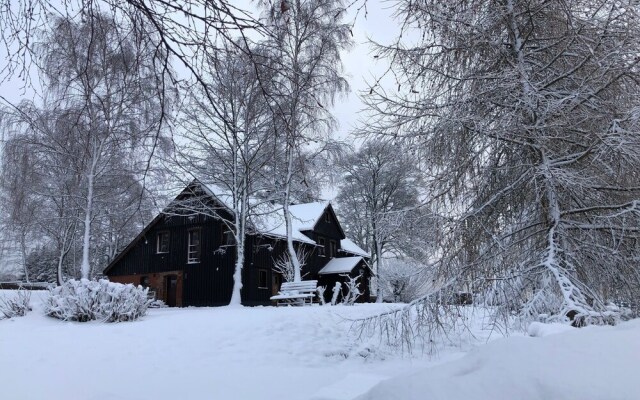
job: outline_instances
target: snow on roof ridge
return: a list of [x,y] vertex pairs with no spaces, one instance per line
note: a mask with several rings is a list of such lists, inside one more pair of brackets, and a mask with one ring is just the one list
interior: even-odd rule
[[[291,215],[293,238],[296,241],[316,244],[316,242],[302,233],[304,231],[313,230],[319,219],[330,204],[330,201],[318,201],[314,202],[295,204],[290,206],[289,211]],[[263,214],[252,217],[253,225],[259,233],[286,238],[286,225],[282,211],[282,205],[279,204],[273,205],[266,201],[260,206],[265,208]],[[229,202],[231,195],[218,185],[199,181],[202,186],[214,197],[220,201],[226,207],[231,209]],[[257,199],[252,198],[256,200],[256,204],[260,203]]]

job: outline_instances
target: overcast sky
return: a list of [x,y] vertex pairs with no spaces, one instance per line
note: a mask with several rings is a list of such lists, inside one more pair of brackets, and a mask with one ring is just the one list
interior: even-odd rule
[[[392,2],[377,0],[368,0],[366,16],[363,9],[353,27],[354,45],[350,51],[343,54],[343,59],[346,75],[351,87],[351,92],[346,98],[338,99],[338,103],[334,109],[334,114],[340,125],[336,136],[343,138],[348,135],[349,131],[355,126],[358,120],[358,112],[363,106],[358,96],[359,92],[366,90],[366,82],[373,82],[373,77],[380,74],[383,70],[382,62],[375,62],[368,43],[369,39],[384,43],[390,42],[398,31],[397,23],[391,18]],[[0,95],[15,103],[24,98],[34,98],[34,90],[24,87],[24,82],[18,77],[14,76],[11,80],[0,83]],[[7,51],[4,44],[0,43],[0,62],[5,62]],[[350,10],[348,21],[352,21],[355,16],[355,9]],[[251,7],[252,2],[247,1],[247,8]],[[38,84],[34,73],[34,83]]]

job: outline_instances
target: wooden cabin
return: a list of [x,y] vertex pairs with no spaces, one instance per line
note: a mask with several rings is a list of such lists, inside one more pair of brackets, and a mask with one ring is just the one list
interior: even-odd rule
[[[147,286],[169,306],[214,306],[227,305],[231,298],[236,254],[234,241],[224,221],[232,221],[232,213],[218,187],[194,181],[125,248],[103,271],[110,281]],[[359,276],[361,296],[358,301],[369,302],[371,271],[368,264],[368,253],[346,237],[330,202],[316,202],[289,206],[292,219],[294,246],[308,255],[302,268],[303,280],[318,280],[319,286],[326,286],[325,299],[330,300],[335,282]],[[275,263],[286,251],[286,232],[282,208],[267,202],[256,217],[252,218],[245,246],[245,260],[242,272],[243,286],[241,296],[243,305],[271,305],[269,298],[277,293],[284,278],[273,269]],[[177,212],[182,205],[197,197],[199,204],[207,204],[207,209],[200,212],[194,207],[187,207],[181,212]]]

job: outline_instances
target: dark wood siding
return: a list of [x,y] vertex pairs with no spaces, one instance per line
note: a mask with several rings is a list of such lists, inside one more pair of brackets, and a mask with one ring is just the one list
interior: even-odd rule
[[[201,215],[185,216],[165,216],[161,215],[118,257],[104,273],[115,280],[130,279],[130,283],[139,284],[141,275],[155,274],[178,273],[181,278],[181,306],[215,306],[228,304],[232,294],[236,252],[235,244],[226,242],[225,234],[226,228],[221,219]],[[269,305],[274,290],[273,283],[278,282],[277,275],[272,269],[273,263],[286,252],[286,241],[282,238],[259,235],[249,235],[246,241],[244,266],[242,272],[243,289],[241,294],[243,305]],[[335,240],[338,250],[344,235],[330,205],[312,231],[303,232],[310,238],[317,241],[319,237],[325,238],[327,246],[325,252],[326,256],[319,256],[317,246],[305,243],[295,244],[304,247],[309,255],[302,270],[303,279],[313,279],[328,280],[319,277],[318,273],[331,258],[329,254],[329,240]],[[195,228],[200,229],[201,234],[200,263],[187,263],[188,245],[188,231]],[[169,252],[157,254],[157,236],[159,232],[169,232]],[[266,271],[268,288],[259,287],[260,270]],[[232,216],[219,209],[218,214],[229,221]]]
[[[108,276],[135,275],[173,271],[178,270],[183,271],[183,306],[223,305],[228,304],[231,296],[235,255],[235,246],[220,246],[223,242],[222,231],[222,221],[201,215],[187,217],[164,217],[150,229],[135,244],[107,273]],[[188,229],[201,228],[201,251],[200,262],[191,264],[187,263]],[[157,232],[169,232],[169,253],[156,254]]]

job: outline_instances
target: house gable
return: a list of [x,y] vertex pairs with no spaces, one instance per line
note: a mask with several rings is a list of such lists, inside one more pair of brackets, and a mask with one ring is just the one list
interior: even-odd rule
[[302,232],[314,240],[320,236],[332,239],[338,242],[346,237],[333,208],[329,202],[323,212],[315,223],[312,230],[309,230]]
[[[148,253],[151,251],[156,251],[156,239],[158,231],[169,231],[180,226],[187,226],[207,224],[209,220],[214,218],[195,212],[185,212],[184,215],[172,215],[176,209],[175,204],[188,198],[204,195],[197,180],[195,180],[181,191],[171,203],[148,224],[109,264],[102,272],[106,275],[119,273],[121,274],[126,271],[113,270],[124,257],[133,252],[140,255],[142,246],[148,246],[150,242],[153,242],[153,248],[141,252]],[[212,198],[210,207],[218,209],[217,213],[222,215],[225,218],[230,218],[224,205]],[[170,235],[170,247],[178,246],[180,244],[175,242],[174,235]],[[215,234],[215,243],[219,243],[224,239]]]

